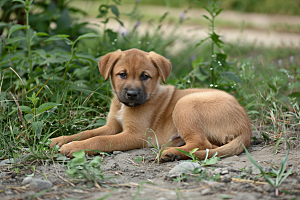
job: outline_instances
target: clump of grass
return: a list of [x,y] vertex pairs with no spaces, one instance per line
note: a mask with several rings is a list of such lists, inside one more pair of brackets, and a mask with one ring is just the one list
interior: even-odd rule
[[87,162],[84,150],[79,150],[81,151],[75,152],[73,154],[74,158],[70,160],[70,162],[66,165],[68,166],[68,170],[66,172],[68,176],[74,179],[74,181],[91,181],[95,183],[102,184],[107,179],[104,175],[101,169],[102,162],[102,158],[98,156],[94,157],[90,162]]
[[[155,148],[155,151],[153,151],[156,155],[156,159],[158,163],[160,163],[161,157],[164,150],[167,146],[165,144],[162,148],[158,141],[157,137],[155,133],[152,129],[148,129],[147,132],[152,133],[153,133],[153,136],[154,134],[156,144],[154,144],[149,140],[152,140],[151,136],[150,138],[149,136],[147,140],[143,140],[146,142],[151,145],[154,150]],[[147,134],[146,132],[145,135]]]
[[193,160],[191,161],[194,162],[201,164],[203,166],[207,166],[216,164],[219,159],[219,158],[215,156],[217,156],[217,152],[215,152],[213,156],[210,158],[208,158],[209,153],[209,149],[206,149],[206,156],[204,160],[203,161],[198,159],[194,153],[200,148],[196,148],[192,150],[189,152],[187,152],[183,150],[176,148],[176,150],[177,150],[184,154]]
[[[287,151],[286,155],[282,160],[282,161],[278,170],[272,168],[272,172],[271,174],[266,172],[259,166],[255,160],[250,154],[245,147],[244,147],[246,154],[255,167],[257,167],[258,168],[265,179],[269,184],[275,187],[275,195],[278,196],[279,194],[279,188],[282,183],[288,176],[292,174],[293,167],[289,168],[285,174],[287,162],[289,152],[289,148]],[[275,181],[273,178],[271,177],[275,177]]]

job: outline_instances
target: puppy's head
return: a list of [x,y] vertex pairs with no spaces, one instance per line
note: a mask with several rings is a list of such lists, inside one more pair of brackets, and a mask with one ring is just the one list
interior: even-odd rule
[[129,49],[131,50],[124,51],[118,50],[114,52],[107,54],[100,59],[98,63],[99,69],[102,76],[104,77],[105,81],[111,76],[111,82],[113,89],[116,93],[120,101],[127,106],[132,107],[140,105],[145,103],[152,94],[154,94],[159,84],[159,76],[164,84],[166,79],[169,75],[171,71],[171,64],[169,60],[160,55],[153,52],[148,53],[137,49]]

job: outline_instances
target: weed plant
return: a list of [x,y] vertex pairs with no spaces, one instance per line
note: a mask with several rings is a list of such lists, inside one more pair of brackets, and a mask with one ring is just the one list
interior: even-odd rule
[[[289,148],[287,151],[286,155],[282,160],[282,161],[278,170],[272,168],[272,172],[270,173],[265,172],[257,163],[247,150],[245,147],[244,147],[246,154],[255,167],[257,167],[258,168],[265,179],[269,184],[275,187],[275,195],[278,196],[279,194],[279,187],[286,178],[291,174],[292,174],[293,167],[287,170],[286,168],[289,151]],[[275,180],[272,178],[275,177]],[[287,171],[287,172],[284,171],[288,170]]]
[[91,161],[87,162],[85,155],[85,152],[82,150],[73,153],[74,158],[68,163],[68,169],[66,172],[69,177],[73,178],[75,182],[81,181],[85,181],[85,180],[94,182],[99,184],[103,184],[103,181],[108,178],[105,178],[101,170],[102,161],[102,158],[98,156],[94,157]]

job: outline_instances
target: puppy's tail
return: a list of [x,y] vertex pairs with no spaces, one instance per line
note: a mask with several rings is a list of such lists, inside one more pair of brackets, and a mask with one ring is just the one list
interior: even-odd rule
[[[217,157],[225,157],[235,155],[237,155],[244,151],[243,144],[247,149],[249,145],[251,140],[252,133],[251,132],[249,133],[245,133],[240,135],[228,143],[224,145],[213,149],[209,149],[208,158],[211,158],[217,151]],[[206,150],[199,150],[194,153],[198,159],[203,160],[205,159],[206,155]]]

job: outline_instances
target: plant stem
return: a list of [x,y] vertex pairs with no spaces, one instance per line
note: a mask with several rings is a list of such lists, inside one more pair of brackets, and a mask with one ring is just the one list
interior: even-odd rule
[[[214,87],[215,85],[214,70],[213,64],[211,64],[211,83]],[[211,48],[211,53],[213,61],[210,63],[213,63],[215,59],[214,48],[214,42],[212,39]],[[211,24],[212,22],[211,26],[212,30],[212,34],[214,34],[214,20],[215,18],[213,12],[211,15],[212,17]]]
[[[101,52],[101,54],[104,49],[104,45],[106,40],[106,24],[108,23],[104,23],[103,30],[103,38]],[[108,5],[109,0],[106,0],[106,5]],[[106,15],[106,13],[104,17],[105,21],[107,20]]]
[[67,80],[67,73],[69,68],[68,68],[70,63],[73,58],[74,54],[74,50],[75,42],[77,41],[73,42],[72,41],[71,52],[71,56],[67,63],[66,63],[65,67],[64,80]]
[[27,31],[25,32],[27,32],[27,36],[28,50],[28,59],[29,71],[30,69],[29,73],[29,77],[32,77],[32,70],[33,70],[32,66],[31,51],[30,37],[29,30],[30,26],[29,25],[29,5],[28,8],[25,9],[26,13],[26,24],[27,28],[26,26]]

